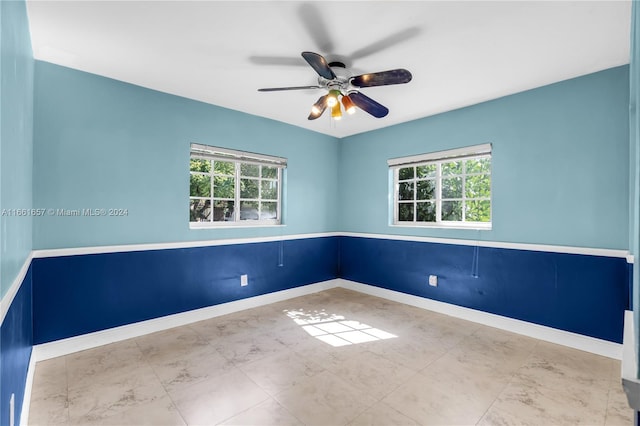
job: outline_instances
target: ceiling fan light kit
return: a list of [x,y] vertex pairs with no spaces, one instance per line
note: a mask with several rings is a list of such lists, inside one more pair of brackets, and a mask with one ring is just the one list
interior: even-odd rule
[[333,89],[329,91],[329,94],[327,100],[327,106],[331,107],[331,108],[335,107],[338,103],[338,99],[341,94],[340,90]]
[[355,113],[356,109],[355,105],[351,99],[349,94],[342,96],[342,104],[345,109],[345,113],[346,112],[351,115]]
[[331,117],[336,120],[340,120],[342,117],[341,108],[339,103],[336,103],[332,108]]
[[344,108],[346,113],[353,114],[357,107],[377,118],[385,117],[390,110],[357,90],[359,88],[408,83],[413,77],[407,69],[397,69],[354,76],[350,76],[343,62],[334,62],[328,63],[323,56],[313,52],[302,52],[302,56],[318,75],[318,86],[300,86],[257,89],[262,92],[293,90],[324,89],[329,92],[320,98],[312,107],[308,119],[314,120],[320,117],[327,108],[331,108],[331,118],[338,120],[342,117],[341,104]]
[[327,101],[328,95],[325,95],[320,97],[316,103],[312,106],[310,114],[308,117],[309,120],[313,120],[321,116],[327,107]]

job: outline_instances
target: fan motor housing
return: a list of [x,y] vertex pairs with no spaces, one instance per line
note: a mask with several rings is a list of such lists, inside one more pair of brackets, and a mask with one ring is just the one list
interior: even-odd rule
[[340,68],[346,68],[346,65],[342,62],[338,61],[335,61],[328,63],[328,65],[331,68],[337,67]]
[[347,71],[346,66],[343,62],[337,61],[333,61],[327,64],[336,76],[336,78],[331,80],[318,76],[318,84],[331,90],[338,90],[343,93],[346,93],[350,90],[349,85],[350,87],[349,81],[351,77],[351,73]]

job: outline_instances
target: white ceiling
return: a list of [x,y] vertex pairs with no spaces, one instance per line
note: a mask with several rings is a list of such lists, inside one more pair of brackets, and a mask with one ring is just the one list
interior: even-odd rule
[[[351,2],[235,1],[82,1],[31,1],[27,3],[35,58],[177,95],[265,117],[339,137],[343,137],[443,112],[627,63],[629,59],[631,1],[506,1],[496,2],[474,1],[355,1]],[[317,84],[317,76],[300,55],[301,51],[314,51],[332,59],[343,59],[354,75],[405,67],[414,74],[409,84],[362,89],[363,93],[391,109],[388,116],[379,120],[361,111],[336,123],[327,114],[315,121],[306,120],[311,106],[323,92],[318,90],[259,93],[258,88]]]

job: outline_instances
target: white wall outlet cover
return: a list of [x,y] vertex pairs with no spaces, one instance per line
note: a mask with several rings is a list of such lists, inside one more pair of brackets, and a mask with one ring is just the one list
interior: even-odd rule
[[428,282],[430,286],[437,286],[438,282],[438,277],[435,275],[430,275],[429,278]]
[[242,275],[241,276],[241,286],[247,286],[248,284],[248,275],[244,274]]

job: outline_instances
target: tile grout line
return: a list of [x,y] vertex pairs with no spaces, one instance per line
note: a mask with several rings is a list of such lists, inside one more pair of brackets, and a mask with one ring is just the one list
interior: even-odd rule
[[66,383],[66,389],[65,408],[67,412],[67,417],[70,424],[72,420],[71,415],[70,390],[70,382],[68,362],[68,356],[70,355],[65,355],[64,358],[65,373]]
[[607,420],[609,416],[609,408],[611,400],[611,383],[607,392],[607,400],[605,408],[605,413],[603,425],[605,425],[607,424]]
[[[376,405],[383,402],[383,400],[400,386],[410,380],[408,377],[403,383],[397,385],[388,392],[384,394],[370,405],[366,406],[363,410],[357,413],[353,418],[348,421],[345,425],[350,425],[355,420],[363,414],[374,407]],[[396,363],[390,360],[383,355],[372,352],[370,350],[366,350],[363,352],[368,352],[374,355],[379,356],[392,363],[395,365]],[[403,414],[405,413],[400,413]]]
[[[241,372],[243,375],[267,395],[267,398],[259,401],[255,404],[220,421],[215,424],[220,425],[225,423],[226,421],[234,418],[241,415],[241,414],[245,413],[261,404],[270,399],[275,400],[269,393],[256,383],[249,377],[238,367],[234,365],[234,368]],[[297,419],[294,415],[293,417]]]
[[143,361],[151,370],[163,389],[165,394],[170,401],[173,406],[185,425],[188,425],[188,422],[171,396],[168,390],[157,373],[155,369],[151,364],[146,358],[138,341],[138,338],[134,338],[134,341],[142,356]]
[[[240,372],[250,381],[265,393],[268,397],[263,400],[258,402],[254,405],[225,419],[217,424],[222,424],[226,421],[238,416],[256,407],[261,404],[270,399],[276,403],[281,407],[302,425],[305,423],[299,419],[284,406],[277,401],[274,396],[263,387],[254,380],[238,366],[233,367]],[[247,364],[249,364],[260,360],[255,360]]]
[[[216,424],[220,424],[252,409],[270,399],[286,410],[291,416],[302,424],[304,424],[300,420],[281,404],[265,389],[257,383],[242,369],[241,365],[237,365],[234,361],[229,359],[216,348],[215,345],[211,344],[210,336],[202,334],[189,325],[185,326],[207,342],[207,346],[210,346],[220,356],[231,366],[231,370],[235,370],[240,373],[251,382],[266,394],[268,397],[247,408],[246,409],[232,415]],[[274,354],[270,354],[263,357],[253,360],[247,363],[247,365],[253,364]],[[288,352],[292,352],[284,343],[283,346]],[[253,331],[259,331],[259,328]]]
[[[356,415],[349,419],[343,424],[340,426],[347,426],[360,416],[360,415],[366,411],[378,402],[380,402],[374,399],[376,398],[371,398],[375,400],[372,404],[371,406],[367,406],[367,404],[362,404],[366,407],[363,410]],[[339,381],[348,386],[357,389],[356,387],[352,385],[349,381],[345,380],[337,374],[336,374],[331,371],[327,369],[325,369],[325,373],[329,374]]]
[[610,377],[609,380],[609,387],[607,393],[607,401],[605,409],[605,416],[603,425],[607,425],[612,398],[612,393],[614,384],[617,386],[621,386],[619,380]]
[[[352,420],[351,422],[356,419],[361,415],[375,406],[376,404],[383,403],[387,405],[383,400],[386,398],[402,386],[405,385],[416,376],[410,376],[405,380],[401,383],[392,388],[392,389],[381,397],[376,401],[366,408],[356,416]],[[403,416],[413,420],[416,424],[421,425],[421,423],[408,414],[403,412],[398,409],[394,407],[389,405],[389,407],[397,412]],[[415,370],[408,367],[403,366],[387,358],[383,355],[378,355],[389,361],[400,366],[408,369],[415,373],[420,374],[420,371]]]
[[526,357],[523,361],[514,371],[514,372],[509,375],[509,379],[491,403],[480,417],[476,423],[477,426],[484,419],[491,409],[496,403],[500,397],[505,391],[514,381],[517,373],[523,366],[527,364],[528,360],[534,355],[535,350],[539,344],[537,340]]

